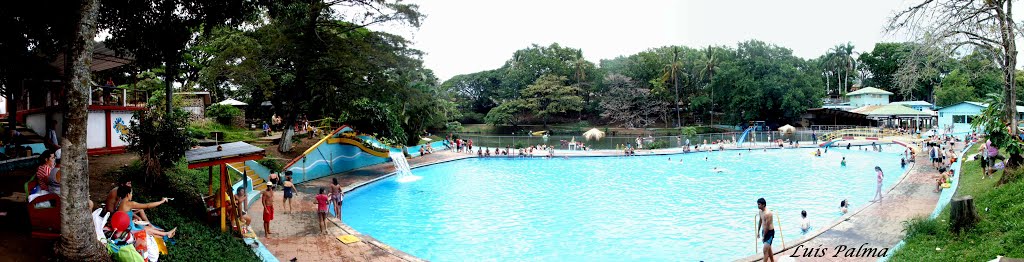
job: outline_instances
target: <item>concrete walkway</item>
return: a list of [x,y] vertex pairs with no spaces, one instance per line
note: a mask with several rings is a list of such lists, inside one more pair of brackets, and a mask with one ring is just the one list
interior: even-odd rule
[[[781,249],[781,243],[774,244],[775,260],[790,261],[877,261],[879,257],[871,256],[867,253],[879,254],[884,249],[889,249],[885,256],[891,255],[891,249],[904,238],[903,222],[915,218],[929,216],[935,208],[940,194],[935,192],[935,181],[938,171],[931,166],[927,153],[922,151],[918,145],[910,145],[917,153],[914,164],[900,181],[886,190],[882,203],[866,203],[838,220],[805,238],[795,242],[787,242],[786,249]],[[737,261],[761,261],[764,255],[758,254]],[[955,149],[959,153],[965,143],[957,143]],[[825,252],[817,252],[826,248]]]
[[[266,247],[277,258],[282,261],[289,261],[294,258],[298,261],[419,261],[421,260],[383,244],[369,236],[359,234],[333,217],[328,219],[328,235],[320,234],[314,198],[320,187],[329,188],[332,178],[339,177],[339,183],[345,186],[347,191],[366,183],[373,181],[395,171],[391,163],[384,163],[322,178],[296,185],[298,192],[292,199],[292,211],[288,212],[282,203],[283,194],[278,188],[274,194],[275,219],[271,222],[270,230],[273,234],[267,237],[263,228],[262,200],[258,200],[250,208],[249,214],[252,219],[252,227]],[[429,155],[410,159],[409,163],[413,167],[470,157],[469,155],[444,151]],[[346,245],[340,242],[336,237],[351,234],[359,237],[362,241]]]

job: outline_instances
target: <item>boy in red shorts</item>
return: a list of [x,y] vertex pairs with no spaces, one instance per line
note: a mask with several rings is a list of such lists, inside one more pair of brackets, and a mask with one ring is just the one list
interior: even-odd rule
[[269,237],[272,233],[269,228],[270,223],[274,218],[273,193],[273,189],[275,185],[272,183],[268,183],[265,191],[262,192],[262,203],[264,208],[263,213],[263,222],[265,233],[265,235]]

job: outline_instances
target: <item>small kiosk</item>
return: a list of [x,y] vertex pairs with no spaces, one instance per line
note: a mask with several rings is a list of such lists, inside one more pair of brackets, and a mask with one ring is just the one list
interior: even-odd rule
[[[227,206],[232,202],[230,201],[233,196],[233,192],[227,192],[231,186],[227,173],[228,172],[227,165],[230,163],[243,162],[249,160],[258,160],[264,158],[265,154],[265,150],[244,142],[235,142],[226,144],[196,148],[185,152],[185,157],[188,163],[188,169],[194,169],[207,167],[209,176],[209,195],[204,199],[214,199],[214,203],[207,203],[209,209],[219,210],[211,215],[219,216],[220,223],[222,231],[226,232],[228,228],[226,219],[228,215]],[[219,190],[214,194],[213,178],[212,167],[220,165],[220,181]],[[233,218],[237,214],[231,214]]]

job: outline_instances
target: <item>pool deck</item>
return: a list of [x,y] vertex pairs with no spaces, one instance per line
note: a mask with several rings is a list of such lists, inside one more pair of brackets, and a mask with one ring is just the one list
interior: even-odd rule
[[[335,218],[328,218],[328,234],[320,234],[313,198],[320,187],[329,187],[332,177],[337,177],[347,191],[386,177],[395,171],[391,163],[384,163],[310,181],[296,185],[298,192],[292,200],[294,209],[291,213],[284,211],[280,189],[274,192],[275,219],[271,223],[272,236],[266,238],[262,225],[262,201],[257,201],[250,208],[252,227],[266,247],[281,261],[318,261],[423,261],[354,230]],[[832,224],[824,227],[803,239],[787,242],[787,249],[776,250],[776,258],[788,261],[874,261],[878,258],[831,258],[838,246],[857,247],[865,243],[874,248],[891,248],[903,238],[902,221],[929,215],[934,208],[939,195],[933,192],[935,171],[919,152],[915,163],[895,185],[887,189],[882,204],[870,203],[866,205],[853,204],[856,209]],[[441,151],[435,154],[409,159],[411,168],[472,157],[477,155]],[[556,150],[556,157],[622,156],[622,152],[617,150],[579,151]],[[827,257],[789,257],[800,243],[805,247],[828,247]],[[636,155],[658,155],[683,153],[681,149],[636,150]],[[356,235],[362,241],[346,245],[336,238],[347,234]],[[762,258],[759,253],[737,261],[756,261]],[[854,145],[868,144],[872,141],[857,140]],[[726,146],[725,150],[740,150],[747,149]],[[799,147],[809,148],[817,145],[805,143]],[[761,144],[752,150],[761,149],[765,144]],[[906,142],[911,139],[899,139]]]
[[[928,217],[936,206],[940,194],[935,192],[935,177],[939,171],[932,167],[926,153],[920,153],[921,147],[914,145],[909,145],[918,153],[913,164],[897,183],[886,189],[882,203],[853,203],[854,209],[848,214],[802,239],[787,242],[785,249],[780,249],[780,243],[777,239],[774,248],[775,258],[785,261],[878,261],[879,257],[866,257],[865,253],[872,248],[878,252],[887,247],[889,251],[886,256],[891,255],[891,249],[904,238],[903,222],[915,218]],[[736,261],[762,261],[763,255],[759,253]],[[813,249],[806,254],[807,248],[827,248],[826,252],[815,254]],[[956,151],[960,152],[965,143],[956,143]],[[848,254],[849,250],[856,250]]]
[[[320,234],[314,196],[321,187],[328,188],[333,177],[339,178],[339,183],[345,186],[347,191],[384,177],[395,171],[391,163],[384,163],[310,181],[296,185],[298,193],[292,199],[293,212],[285,212],[282,202],[283,194],[280,190],[275,190],[274,197],[275,218],[270,224],[271,236],[266,238],[263,228],[262,199],[250,206],[251,226],[259,238],[275,257],[282,261],[345,261],[422,261],[422,260],[390,247],[366,235],[360,234],[335,218],[328,218],[328,235]],[[409,159],[410,166],[414,168],[420,166],[471,157],[471,155],[442,151],[431,155]],[[336,237],[351,234],[356,236],[362,241],[346,245],[340,242]]]

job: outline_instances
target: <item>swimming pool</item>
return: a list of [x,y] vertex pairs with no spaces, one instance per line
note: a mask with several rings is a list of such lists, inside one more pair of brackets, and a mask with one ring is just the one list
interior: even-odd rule
[[[813,156],[814,149],[734,151],[657,156],[617,157],[592,157],[561,159],[465,159],[413,169],[414,174],[424,178],[412,183],[398,183],[392,176],[346,194],[343,221],[363,234],[368,234],[393,247],[418,257],[434,261],[594,261],[627,260],[718,261],[735,259],[755,254],[754,219],[757,198],[764,197],[782,222],[781,231],[787,244],[802,238],[799,226],[801,209],[807,211],[813,227],[822,227],[839,218],[838,206],[841,199],[849,199],[853,211],[867,203],[875,192],[874,166],[880,166],[886,174],[883,185],[887,188],[903,174],[898,161],[904,147],[886,144],[882,153],[832,148],[822,157]],[[840,160],[845,156],[849,165],[840,168]],[[777,235],[774,247],[780,249],[782,240]],[[715,166],[726,170],[720,173],[711,171]]]

